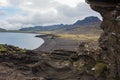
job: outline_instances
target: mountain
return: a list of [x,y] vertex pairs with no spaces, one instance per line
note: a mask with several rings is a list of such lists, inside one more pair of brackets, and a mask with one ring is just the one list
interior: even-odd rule
[[5,29],[1,28],[0,27],[0,31],[7,31]]
[[83,25],[90,24],[88,23],[93,23],[93,24],[97,22],[101,22],[101,21],[98,17],[90,16],[92,17],[87,17],[83,20],[79,20],[72,25],[79,25],[77,26]]
[[59,24],[57,25],[44,26],[38,26],[25,28],[19,29],[22,31],[30,31],[28,30],[33,31],[49,31],[58,29],[62,27],[64,27],[64,25],[62,24]]
[[97,17],[91,16],[89,17],[84,18],[86,19],[76,21],[75,23],[68,25],[61,24],[55,25],[41,26],[37,26],[25,28],[20,29],[20,31],[48,31],[59,30],[63,29],[61,30],[70,29],[83,26],[86,25],[93,24],[93,25],[101,22],[101,20]]

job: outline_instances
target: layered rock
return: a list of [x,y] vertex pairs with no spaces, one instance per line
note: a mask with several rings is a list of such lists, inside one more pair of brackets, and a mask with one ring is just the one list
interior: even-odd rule
[[102,50],[101,49],[102,60],[107,64],[108,72],[106,74],[106,79],[109,80],[119,80],[120,78],[120,58],[119,60],[120,56],[120,1],[118,0],[88,0],[87,2],[89,3],[92,9],[99,12],[103,18],[103,22],[101,26],[102,30],[103,28],[103,33],[102,33],[100,38],[99,40],[99,44]]
[[[0,48],[0,80],[95,80],[95,76],[94,75],[95,73],[93,69],[91,69],[95,66],[99,71],[99,66],[101,66],[101,64],[97,64],[96,66],[96,62],[95,57],[92,56],[93,53],[96,52],[96,49],[94,49],[87,43],[81,42],[79,48],[78,47],[79,51],[78,52],[62,50],[54,50],[54,51],[50,53],[40,52],[36,52],[27,50],[23,50],[17,47],[10,46],[6,45],[1,45]],[[104,71],[103,68],[104,68],[104,64],[102,64],[102,71]],[[104,72],[98,71],[100,73],[97,75],[100,75]],[[88,46],[92,48],[85,47]],[[87,54],[88,53],[90,54]],[[100,69],[101,71],[101,68]]]

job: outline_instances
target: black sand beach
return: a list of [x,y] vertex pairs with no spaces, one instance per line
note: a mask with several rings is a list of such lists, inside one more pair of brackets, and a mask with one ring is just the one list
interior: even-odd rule
[[[39,37],[44,39],[44,41],[43,45],[36,49],[34,50],[37,51],[50,52],[51,52],[55,50],[62,50],[73,51],[77,51],[77,49],[80,43],[82,42],[86,42],[87,41],[78,40],[74,40],[66,38],[61,38],[58,36],[53,35],[55,34],[45,34],[41,35],[37,35],[36,37]],[[93,42],[96,44],[97,46],[97,42]]]

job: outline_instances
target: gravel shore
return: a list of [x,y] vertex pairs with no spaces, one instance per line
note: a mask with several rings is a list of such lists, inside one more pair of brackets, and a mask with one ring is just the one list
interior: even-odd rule
[[56,50],[60,49],[58,50],[64,50],[62,49],[72,51],[76,51],[78,46],[80,45],[78,44],[82,41],[76,40],[66,39],[57,37],[57,36],[52,35],[48,34],[50,35],[38,35],[35,37],[39,37],[43,39],[44,39],[45,43],[41,46],[38,48],[34,50],[38,51],[49,52]]

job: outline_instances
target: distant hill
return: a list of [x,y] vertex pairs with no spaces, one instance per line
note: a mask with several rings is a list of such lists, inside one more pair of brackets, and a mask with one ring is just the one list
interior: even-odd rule
[[5,29],[1,28],[0,27],[0,31],[7,31]]
[[[84,18],[86,19],[76,21],[75,23],[68,25],[61,24],[55,25],[41,26],[37,26],[25,28],[20,29],[20,31],[48,31],[61,30],[67,30],[80,27],[84,27],[85,25],[93,25],[101,23],[101,20],[97,17],[91,16],[89,17]],[[88,27],[89,26],[87,26],[87,27]]]
[[25,28],[20,29],[20,31],[49,31],[58,29],[64,27],[64,25],[62,24],[57,24],[59,25],[55,25],[43,26],[37,26]]
[[74,25],[78,26],[85,25],[90,23],[94,23],[93,24],[97,22],[101,22],[101,20],[97,17],[92,16],[90,17],[86,17],[85,19],[81,20],[79,20],[72,25],[76,26]]
[[101,30],[99,26],[100,26],[101,22],[95,22],[97,23],[92,23],[80,26],[75,26],[70,28],[66,28],[57,30],[55,30],[56,33],[60,33],[73,34],[89,34],[94,33],[92,34],[97,34],[101,33]]

